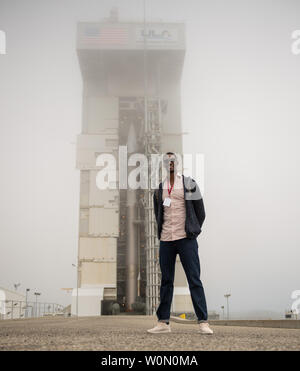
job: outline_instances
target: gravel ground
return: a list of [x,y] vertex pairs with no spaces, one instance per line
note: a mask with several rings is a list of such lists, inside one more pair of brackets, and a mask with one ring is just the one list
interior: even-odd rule
[[246,327],[212,326],[215,335],[207,336],[197,333],[198,324],[188,325],[171,322],[172,333],[162,334],[150,334],[145,331],[156,324],[156,318],[151,316],[141,316],[122,315],[118,316],[107,316],[82,318],[49,318],[0,321],[0,350],[110,350],[114,351],[119,350],[170,350],[174,351],[201,350],[300,350],[300,329],[289,329]]

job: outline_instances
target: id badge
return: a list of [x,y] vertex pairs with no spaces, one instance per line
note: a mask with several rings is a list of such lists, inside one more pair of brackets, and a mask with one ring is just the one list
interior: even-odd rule
[[169,207],[171,203],[171,199],[168,197],[166,197],[164,201],[163,205]]

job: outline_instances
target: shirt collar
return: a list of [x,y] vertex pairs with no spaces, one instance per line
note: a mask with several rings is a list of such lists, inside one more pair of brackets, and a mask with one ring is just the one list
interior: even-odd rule
[[[181,178],[182,176],[183,175],[179,172],[177,172],[176,175],[177,178]],[[168,178],[166,177],[168,176],[166,176],[163,183],[166,184]]]

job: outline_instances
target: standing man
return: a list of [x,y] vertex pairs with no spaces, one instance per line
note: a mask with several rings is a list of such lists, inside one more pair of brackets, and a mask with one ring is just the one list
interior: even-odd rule
[[197,237],[201,232],[202,225],[205,218],[205,211],[202,197],[197,183],[191,178],[177,172],[177,168],[178,162],[176,156],[173,152],[167,152],[163,158],[163,163],[167,171],[167,176],[163,182],[159,184],[159,189],[155,190],[153,197],[155,215],[158,228],[158,239],[160,240],[159,255],[159,259],[162,276],[161,280],[160,295],[160,303],[156,313],[158,319],[157,324],[154,328],[147,330],[150,333],[162,333],[171,332],[169,321],[171,304],[173,296],[173,289],[176,257],[178,253],[187,278],[194,308],[199,326],[199,333],[206,334],[214,334],[207,323],[207,310],[205,294],[200,277],[200,263],[199,259]]

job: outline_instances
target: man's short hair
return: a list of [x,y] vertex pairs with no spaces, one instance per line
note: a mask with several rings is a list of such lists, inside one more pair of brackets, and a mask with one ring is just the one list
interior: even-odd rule
[[165,155],[163,156],[163,160],[166,160],[168,157],[168,155],[174,155],[176,162],[178,162],[176,154],[173,152],[169,152],[165,153]]

